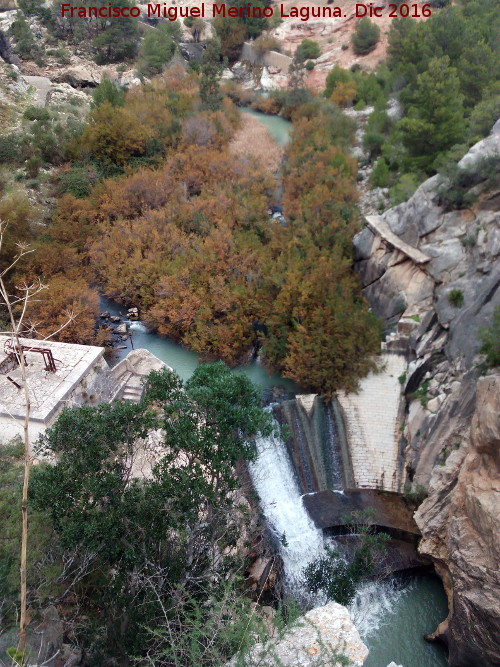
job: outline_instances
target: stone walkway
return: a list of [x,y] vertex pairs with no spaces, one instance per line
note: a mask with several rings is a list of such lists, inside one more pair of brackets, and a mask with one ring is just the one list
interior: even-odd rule
[[34,102],[34,105],[40,107],[46,107],[47,98],[52,86],[52,82],[49,78],[41,76],[24,76],[25,81],[32,87],[36,90]]
[[381,237],[385,241],[395,248],[403,253],[411,259],[417,264],[424,264],[430,261],[431,258],[426,255],[419,250],[408,244],[393,233],[388,224],[381,216],[373,215],[364,217],[368,225],[368,226],[373,232]]

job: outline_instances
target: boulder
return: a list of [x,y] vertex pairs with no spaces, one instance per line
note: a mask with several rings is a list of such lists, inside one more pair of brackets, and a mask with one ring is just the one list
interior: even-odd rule
[[225,667],[235,667],[242,664],[246,667],[273,667],[277,664],[287,667],[313,667],[327,664],[331,667],[338,667],[346,662],[340,661],[340,656],[345,656],[352,667],[361,667],[368,654],[368,650],[361,640],[346,608],[336,603],[330,603],[324,606],[313,609],[300,618],[280,637],[270,640],[264,644],[258,644],[252,648],[248,656],[242,661],[238,661],[237,656],[227,663]]
[[[55,607],[50,605],[41,612],[39,617],[34,618],[27,627],[27,652],[30,656],[29,665],[43,665],[47,667],[58,667],[63,664],[59,660],[60,653],[63,646],[63,624]],[[4,657],[8,648],[17,645],[18,635],[18,628],[11,628],[3,632],[0,636],[0,656]],[[7,664],[2,662],[0,657],[0,665]]]
[[100,83],[103,72],[102,68],[92,63],[87,62],[69,66],[59,71],[54,77],[54,81],[62,83],[66,83],[76,88],[89,87],[95,87]]

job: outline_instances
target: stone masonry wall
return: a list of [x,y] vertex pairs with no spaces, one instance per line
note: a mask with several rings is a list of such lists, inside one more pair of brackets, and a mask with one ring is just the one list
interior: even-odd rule
[[343,413],[344,423],[350,454],[355,488],[378,488],[391,491],[399,491],[401,484],[399,465],[399,455],[400,429],[403,408],[401,384],[398,378],[406,371],[407,363],[405,355],[396,353],[384,353],[381,357],[379,373],[372,373],[361,381],[359,393],[347,394],[341,391],[337,396]]

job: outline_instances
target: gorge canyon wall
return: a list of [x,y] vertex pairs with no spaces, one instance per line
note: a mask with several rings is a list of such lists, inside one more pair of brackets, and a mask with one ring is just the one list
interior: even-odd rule
[[[371,309],[384,320],[387,333],[385,346],[407,353],[408,369],[400,378],[405,417],[400,436],[400,447],[404,455],[407,492],[420,499],[426,495],[415,516],[422,534],[420,551],[432,558],[448,593],[449,615],[433,635],[448,644],[451,664],[456,667],[491,666],[500,664],[500,616],[498,567],[500,552],[497,538],[500,527],[499,511],[500,377],[497,369],[487,369],[480,351],[479,328],[491,325],[494,309],[500,305],[500,228],[498,170],[500,155],[500,121],[489,136],[471,148],[458,165],[460,177],[453,183],[438,175],[426,180],[408,201],[373,218],[354,240],[357,266]],[[457,191],[467,197],[456,198]]]

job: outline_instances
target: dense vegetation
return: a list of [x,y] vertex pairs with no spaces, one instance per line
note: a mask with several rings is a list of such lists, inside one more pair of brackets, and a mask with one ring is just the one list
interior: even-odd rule
[[[500,63],[498,39],[500,24],[496,3],[492,0],[472,0],[467,2],[446,6],[426,21],[418,22],[410,18],[394,19],[390,29],[388,59],[372,74],[333,68],[328,76],[325,95],[342,106],[353,104],[359,109],[370,103],[375,107],[368,121],[364,142],[371,161],[376,161],[371,184],[383,187],[392,186],[393,203],[398,203],[407,198],[424,178],[441,170],[447,162],[454,162],[466,152],[468,146],[488,134],[497,117],[500,106]],[[387,114],[387,100],[395,95],[401,106],[397,114]]]
[[[210,46],[200,76],[173,68],[150,84],[125,93],[105,78],[97,90],[85,125],[58,144],[58,154],[73,158],[59,173],[60,200],[52,222],[35,242],[37,248],[24,267],[24,278],[42,277],[50,287],[30,309],[29,316],[43,335],[62,322],[69,307],[79,315],[59,336],[63,341],[104,342],[108,332],[95,329],[98,284],[106,295],[141,308],[142,316],[162,334],[168,335],[208,358],[220,358],[232,364],[242,361],[254,344],[263,346],[266,363],[306,387],[330,396],[339,388],[353,389],[372,364],[370,358],[379,348],[379,327],[369,313],[352,267],[351,238],[358,229],[355,180],[356,164],[347,154],[354,127],[333,105],[319,98],[290,94],[275,101],[295,122],[283,180],[285,213],[289,222],[284,227],[270,220],[268,210],[276,184],[275,178],[246,156],[235,159],[227,147],[242,119],[233,104],[220,93],[217,80],[220,71]],[[29,122],[53,133],[53,122],[50,117]]]
[[[54,43],[61,39],[63,44],[71,44],[83,49],[100,64],[119,62],[133,59],[137,54],[139,41],[138,24],[137,18],[126,16],[114,17],[111,22],[106,18],[94,17],[86,19],[76,16],[62,15],[61,9],[64,1],[58,0],[48,7],[40,0],[21,0],[19,6],[26,16],[36,16],[49,32]],[[10,31],[16,42],[16,50],[21,57],[37,59],[43,65],[44,55],[36,43],[23,15],[19,11],[17,20]],[[108,3],[89,0],[82,0],[79,8],[100,7],[108,8]],[[115,7],[125,7],[129,8],[133,6],[128,0],[117,0]]]
[[[85,665],[99,665],[147,658],[151,664],[168,666],[221,665],[248,642],[249,600],[243,597],[247,549],[256,529],[240,491],[234,465],[253,456],[252,437],[258,432],[265,434],[271,430],[269,416],[260,407],[260,396],[249,380],[218,364],[199,367],[185,386],[172,371],[152,372],[142,402],[138,405],[127,402],[65,410],[52,428],[43,435],[37,450],[56,458],[57,463],[37,466],[33,473],[31,492],[30,551],[30,603],[33,615],[50,600],[58,604],[74,641],[83,647]],[[0,619],[5,626],[15,620],[15,601],[18,584],[17,515],[22,469],[16,448],[1,449],[0,514],[4,531],[0,547]],[[141,440],[152,427],[163,430],[156,440]],[[258,630],[258,619],[253,619],[252,630]]]

